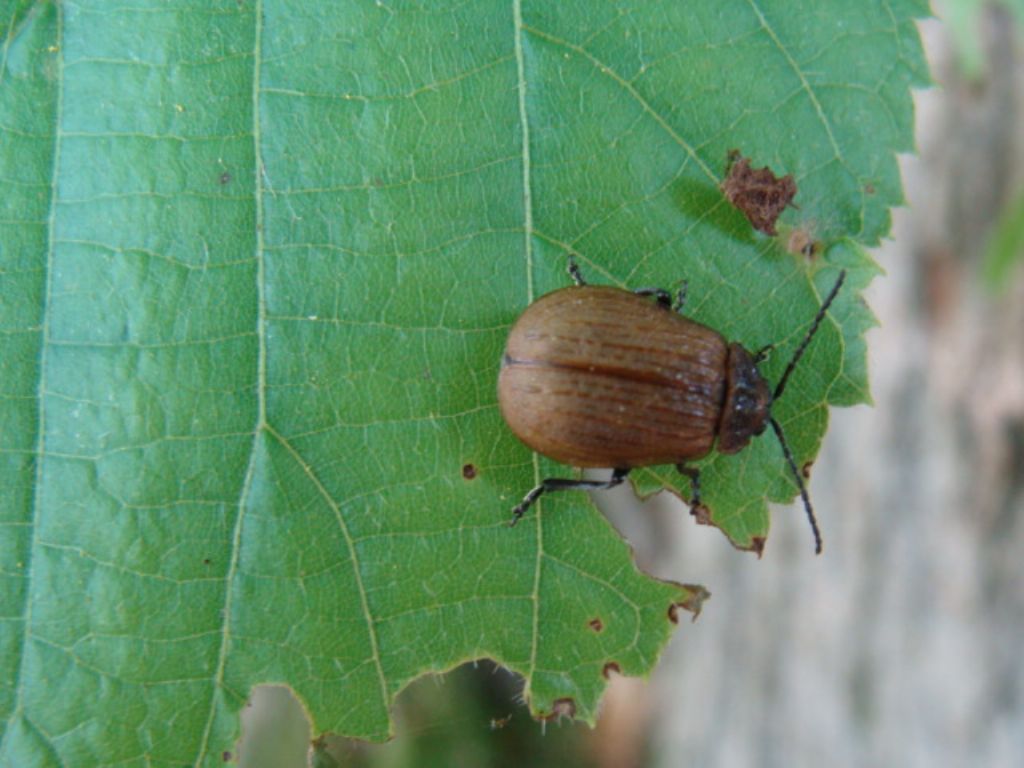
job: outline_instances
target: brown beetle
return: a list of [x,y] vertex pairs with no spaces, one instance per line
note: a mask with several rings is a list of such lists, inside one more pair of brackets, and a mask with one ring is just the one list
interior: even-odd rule
[[534,450],[556,461],[583,468],[614,467],[613,475],[606,481],[549,478],[529,492],[513,512],[512,526],[544,492],[571,489],[605,489],[619,485],[633,468],[672,463],[692,481],[691,507],[695,510],[700,506],[699,472],[684,463],[705,456],[714,448],[725,454],[739,452],[770,423],[778,438],[802,498],[814,536],[816,552],[821,552],[821,537],[803,479],[777,421],[770,415],[771,404],[782,395],[789,377],[818,328],[846,277],[842,270],[773,392],[757,367],[766,350],[753,355],[738,343],[728,343],[719,332],[679,315],[685,295],[682,290],[674,306],[668,292],[658,289],[627,290],[585,284],[574,263],[568,269],[578,285],[549,293],[530,305],[510,330],[497,387],[502,416],[517,437]]

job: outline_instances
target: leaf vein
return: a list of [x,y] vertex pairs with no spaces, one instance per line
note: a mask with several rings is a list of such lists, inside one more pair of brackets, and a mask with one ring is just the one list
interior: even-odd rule
[[[814,89],[807,78],[803,69],[780,39],[759,6],[757,0],[748,0],[749,5],[756,15],[761,26],[782,55],[799,80],[802,88],[806,93],[824,130],[830,145],[835,155],[847,173],[856,178],[856,176],[848,166],[834,133],[832,126]],[[865,217],[865,201],[862,194],[859,214],[860,230],[863,233]]]
[[208,717],[203,732],[196,758],[196,766],[200,765],[206,758],[217,710],[218,691],[224,690],[224,676],[230,644],[234,579],[238,568],[245,511],[257,465],[261,431],[266,427],[266,323],[265,262],[263,248],[263,203],[260,117],[260,88],[263,11],[262,0],[257,0],[253,11],[254,27],[251,106],[252,112],[252,139],[254,150],[254,206],[257,273],[256,277],[257,303],[256,333],[258,342],[257,363],[257,416],[249,461],[239,499],[232,539],[230,564],[225,575],[223,621],[218,659],[211,692]]
[[700,157],[692,144],[682,137],[630,82],[617,73],[612,67],[606,64],[591,52],[575,44],[526,24],[525,30],[555,45],[563,47],[587,59],[597,70],[617,83],[667,134],[675,142],[685,151],[716,186],[720,183],[720,179]]
[[386,710],[389,702],[386,677],[382,665],[376,628],[377,622],[370,609],[367,590],[363,581],[359,557],[354,538],[336,501],[327,490],[311,467],[285,437],[279,433],[271,425],[266,425],[265,429],[289,454],[308,478],[333,512],[340,530],[345,540],[352,567],[362,612],[367,626],[372,659],[378,675],[381,693],[382,705]]

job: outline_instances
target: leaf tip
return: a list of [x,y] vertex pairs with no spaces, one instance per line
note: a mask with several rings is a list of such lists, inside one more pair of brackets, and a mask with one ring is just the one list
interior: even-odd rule
[[679,608],[692,613],[691,621],[696,621],[701,612],[704,603],[712,594],[702,585],[686,584],[679,585],[684,594],[683,599],[673,602],[669,606],[667,615],[670,622],[674,624],[679,624]]
[[755,536],[751,538],[751,542],[749,546],[738,547],[738,548],[746,551],[750,551],[755,553],[759,560],[762,558],[766,540],[765,536]]

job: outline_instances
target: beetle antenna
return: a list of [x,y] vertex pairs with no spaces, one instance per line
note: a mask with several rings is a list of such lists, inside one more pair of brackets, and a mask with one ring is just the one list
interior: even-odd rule
[[816,333],[827,311],[837,295],[846,277],[846,270],[841,270],[838,279],[818,311],[809,329],[798,348],[793,355],[776,387],[772,397],[773,401],[777,400],[781,397],[789,377],[804,353],[813,337]]
[[768,418],[782,448],[785,457],[798,487],[813,534],[815,543],[815,553],[820,555],[822,551],[822,539],[810,499],[804,482],[791,451],[786,441],[781,427],[774,417]]

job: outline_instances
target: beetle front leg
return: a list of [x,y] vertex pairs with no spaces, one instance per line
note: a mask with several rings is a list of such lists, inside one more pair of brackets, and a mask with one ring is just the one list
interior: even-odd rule
[[577,263],[574,257],[570,254],[568,262],[567,271],[577,286],[586,286],[587,284]]
[[681,464],[677,464],[676,467],[679,472],[690,479],[691,487],[690,512],[696,517],[700,517],[699,510],[704,509],[701,500],[700,473],[698,469]]
[[775,344],[767,344],[759,349],[753,356],[753,361],[755,365],[758,365],[766,359],[775,348]]
[[612,488],[622,483],[631,470],[627,468],[615,468],[609,481],[576,480],[560,478],[549,478],[544,480],[527,494],[519,505],[514,508],[510,527],[515,526],[532,504],[545,492],[564,490],[603,490]]

